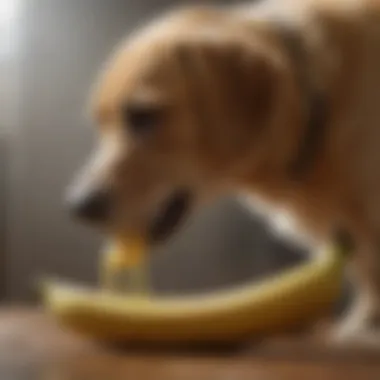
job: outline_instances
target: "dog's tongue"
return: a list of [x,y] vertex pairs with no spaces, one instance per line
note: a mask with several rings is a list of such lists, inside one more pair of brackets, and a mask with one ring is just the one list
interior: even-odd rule
[[164,204],[160,209],[157,215],[152,224],[149,232],[149,236],[152,242],[158,242],[163,240],[171,234],[173,233],[176,228],[184,218],[189,210],[191,201],[191,195],[189,191],[185,190],[179,190],[170,196]]

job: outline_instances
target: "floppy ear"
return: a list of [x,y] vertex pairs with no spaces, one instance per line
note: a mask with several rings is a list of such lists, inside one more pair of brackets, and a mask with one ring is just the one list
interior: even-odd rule
[[197,116],[197,120],[202,129],[201,134],[204,142],[208,145],[213,141],[217,140],[219,147],[224,149],[224,153],[234,154],[238,150],[252,147],[254,143],[259,141],[272,117],[276,103],[278,82],[277,77],[277,71],[274,60],[265,52],[265,48],[259,44],[249,40],[251,36],[245,38],[240,35],[206,34],[198,33],[197,37],[183,42],[177,47],[176,54],[182,68],[183,74],[187,79],[187,87],[193,103],[193,109]]
[[216,93],[220,98],[220,105],[228,107],[229,112],[224,116],[229,116],[228,121],[234,124],[251,126],[257,132],[265,123],[267,116],[271,114],[271,109],[274,105],[275,89],[276,82],[275,77],[275,72],[268,59],[262,55],[255,47],[243,41],[232,41],[224,44],[220,44],[205,46],[203,52],[204,58],[208,63],[210,72],[215,74],[215,87]]

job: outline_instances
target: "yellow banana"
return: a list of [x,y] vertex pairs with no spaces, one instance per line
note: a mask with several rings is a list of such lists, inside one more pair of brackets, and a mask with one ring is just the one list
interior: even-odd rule
[[101,287],[111,290],[128,290],[136,292],[146,292],[148,289],[148,281],[146,273],[146,242],[140,234],[126,239],[116,239],[112,240],[103,254],[100,263],[100,271]]
[[105,341],[125,343],[225,343],[240,342],[258,335],[268,334],[285,330],[313,320],[318,316],[328,311],[339,294],[341,289],[345,253],[343,248],[331,247],[324,255],[268,279],[232,289],[199,296],[170,297],[126,295],[112,293],[106,290],[101,291],[53,281],[45,283],[44,291],[46,304],[51,313],[69,327],[92,338]]

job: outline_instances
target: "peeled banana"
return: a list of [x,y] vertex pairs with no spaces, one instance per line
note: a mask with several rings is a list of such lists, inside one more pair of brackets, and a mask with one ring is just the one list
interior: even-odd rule
[[105,290],[95,290],[55,281],[48,281],[44,286],[45,303],[51,313],[67,326],[91,338],[104,341],[124,343],[172,343],[176,344],[223,343],[237,343],[259,335],[275,333],[309,322],[328,311],[340,293],[346,253],[343,247],[332,246],[326,252],[309,262],[288,270],[271,278],[232,289],[199,296],[170,297],[127,295],[118,294]]
[[102,255],[100,262],[100,286],[106,289],[116,291],[124,291],[144,293],[148,292],[148,280],[146,270],[147,257],[146,256],[147,251],[146,240],[140,235],[136,235],[127,239],[120,238],[114,239],[107,246]]

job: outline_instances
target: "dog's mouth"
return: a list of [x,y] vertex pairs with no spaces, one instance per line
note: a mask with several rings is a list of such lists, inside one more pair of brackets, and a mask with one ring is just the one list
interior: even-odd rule
[[182,189],[176,191],[169,196],[159,208],[157,213],[152,222],[149,229],[149,236],[152,242],[155,243],[161,242],[173,234],[189,213],[193,202],[193,196],[189,190]]

